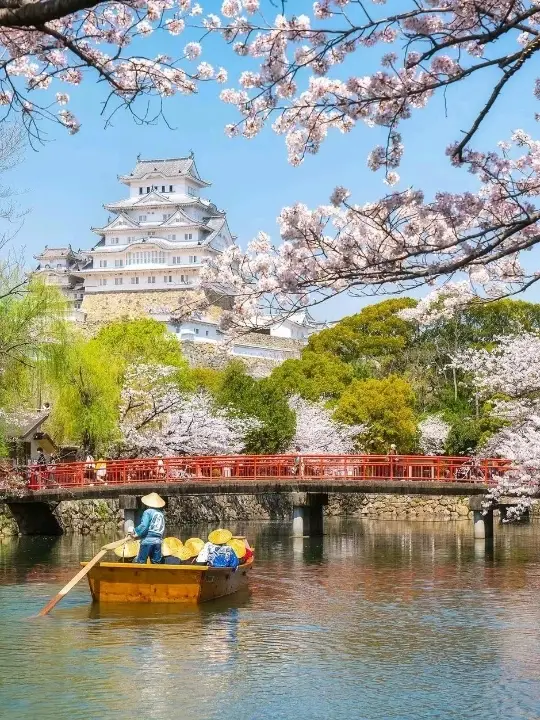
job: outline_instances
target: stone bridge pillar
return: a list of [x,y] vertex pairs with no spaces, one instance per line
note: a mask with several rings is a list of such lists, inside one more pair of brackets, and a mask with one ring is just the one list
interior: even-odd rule
[[473,512],[474,534],[475,540],[490,540],[493,536],[493,507],[490,507],[485,513],[482,504],[484,499],[483,496],[474,496],[469,498],[469,507]]
[[58,503],[40,502],[18,502],[8,501],[7,504],[17,523],[19,531],[22,535],[52,535],[57,536],[62,534],[63,530],[57,518],[53,512]]
[[136,515],[139,505],[138,497],[134,495],[119,495],[118,502],[119,500],[119,509],[123,509],[124,523],[124,533],[127,534],[132,529],[133,529],[136,523]]
[[293,537],[314,536],[319,536],[323,534],[323,507],[328,504],[328,495],[325,493],[292,492],[293,512]]

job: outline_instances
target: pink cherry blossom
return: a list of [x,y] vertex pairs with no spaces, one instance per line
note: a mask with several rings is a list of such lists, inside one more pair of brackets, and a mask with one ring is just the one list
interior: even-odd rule
[[289,449],[292,453],[298,448],[305,453],[320,453],[349,454],[359,447],[359,439],[366,431],[366,425],[346,425],[333,419],[331,411],[327,409],[323,402],[310,402],[295,395],[290,401],[290,406],[296,413],[296,432]]

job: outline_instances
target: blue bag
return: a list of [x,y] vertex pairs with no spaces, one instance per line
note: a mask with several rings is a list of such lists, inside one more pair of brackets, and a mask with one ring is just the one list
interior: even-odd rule
[[227,546],[219,546],[208,554],[208,565],[211,567],[229,567],[235,569],[239,566],[239,559],[231,548]]

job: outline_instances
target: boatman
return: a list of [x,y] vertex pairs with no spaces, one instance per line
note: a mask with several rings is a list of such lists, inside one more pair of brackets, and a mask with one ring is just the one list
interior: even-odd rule
[[165,521],[162,509],[165,505],[165,501],[156,493],[154,492],[141,498],[141,502],[147,507],[142,515],[141,522],[137,527],[129,531],[130,536],[141,540],[139,552],[133,562],[144,564],[149,557],[152,563],[160,563],[162,559],[161,547],[165,530]]

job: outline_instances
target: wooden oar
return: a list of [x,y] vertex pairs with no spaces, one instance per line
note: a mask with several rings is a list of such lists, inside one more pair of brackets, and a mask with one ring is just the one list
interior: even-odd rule
[[38,614],[38,616],[43,616],[49,613],[55,606],[91,569],[107,552],[121,546],[132,539],[128,536],[120,540],[116,541],[103,546],[96,556],[89,561],[47,604]]

